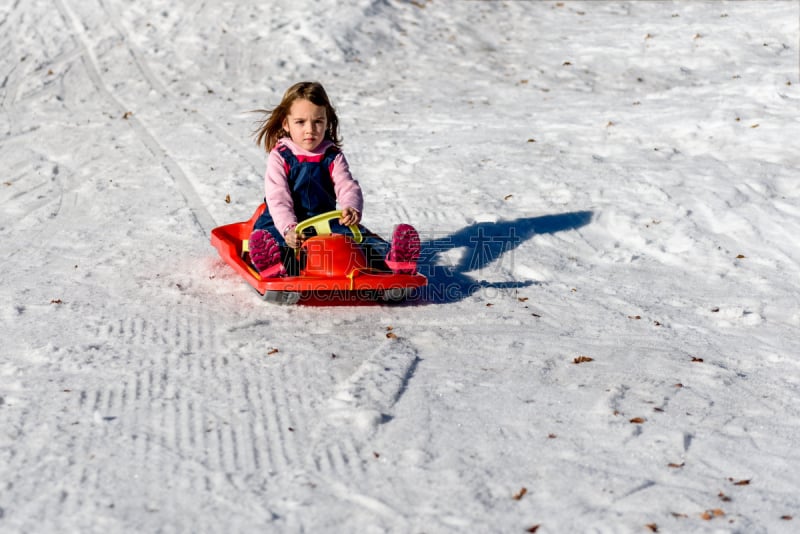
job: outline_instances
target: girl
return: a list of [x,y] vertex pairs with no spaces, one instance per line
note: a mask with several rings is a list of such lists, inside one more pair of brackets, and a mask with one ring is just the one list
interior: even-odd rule
[[[302,82],[294,85],[286,91],[280,104],[271,111],[261,110],[266,116],[256,132],[256,144],[264,146],[269,155],[265,177],[265,201],[267,208],[255,223],[249,242],[251,261],[263,277],[281,276],[298,272],[293,249],[298,249],[306,237],[294,231],[298,223],[310,217],[336,209],[337,201],[343,214],[337,224],[332,224],[332,232],[350,234],[348,226],[358,224],[362,219],[363,201],[361,188],[351,175],[347,161],[340,150],[341,142],[338,133],[338,118],[322,85],[315,82]],[[376,235],[361,227],[364,238],[362,245],[370,265],[374,268],[413,273],[420,253],[419,235],[411,225],[401,224],[394,229],[391,247]]]

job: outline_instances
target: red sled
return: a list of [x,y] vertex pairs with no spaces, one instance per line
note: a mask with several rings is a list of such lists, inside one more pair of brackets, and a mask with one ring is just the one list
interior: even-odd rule
[[256,210],[249,221],[234,223],[214,228],[211,232],[211,243],[217,250],[222,259],[267,301],[282,304],[294,304],[299,302],[313,304],[359,301],[398,302],[406,299],[412,292],[427,285],[427,277],[418,273],[404,274],[370,268],[360,246],[361,236],[357,226],[350,227],[354,237],[331,233],[329,222],[342,216],[340,211],[329,212],[299,223],[297,231],[313,226],[317,234],[304,241],[299,251],[300,267],[298,276],[262,277],[249,260],[248,241],[254,224],[265,208],[263,202]]

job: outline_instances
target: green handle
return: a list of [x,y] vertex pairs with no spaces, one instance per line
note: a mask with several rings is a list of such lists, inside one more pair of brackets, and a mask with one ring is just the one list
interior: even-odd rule
[[[318,235],[327,235],[331,234],[330,225],[331,220],[340,218],[342,215],[342,210],[338,210],[320,214],[305,220],[297,225],[295,231],[299,234],[309,227],[313,227]],[[353,234],[354,241],[361,244],[363,237],[357,224],[349,226],[349,228]]]

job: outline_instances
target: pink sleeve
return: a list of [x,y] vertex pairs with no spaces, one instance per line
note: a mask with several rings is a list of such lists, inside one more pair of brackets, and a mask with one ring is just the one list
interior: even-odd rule
[[279,232],[284,235],[286,229],[297,224],[292,197],[288,182],[288,178],[284,165],[284,161],[276,149],[269,153],[265,178],[265,196],[268,209]]
[[363,198],[362,191],[359,184],[352,176],[349,169],[349,165],[343,154],[339,153],[334,160],[331,171],[331,175],[338,204],[340,208],[350,207],[354,208],[360,212],[363,212]]

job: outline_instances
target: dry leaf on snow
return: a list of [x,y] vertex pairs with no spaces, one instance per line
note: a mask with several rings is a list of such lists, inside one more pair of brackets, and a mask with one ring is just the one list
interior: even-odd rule
[[718,508],[717,509],[707,510],[701,514],[701,518],[708,521],[716,517],[721,517],[725,515],[724,511]]

